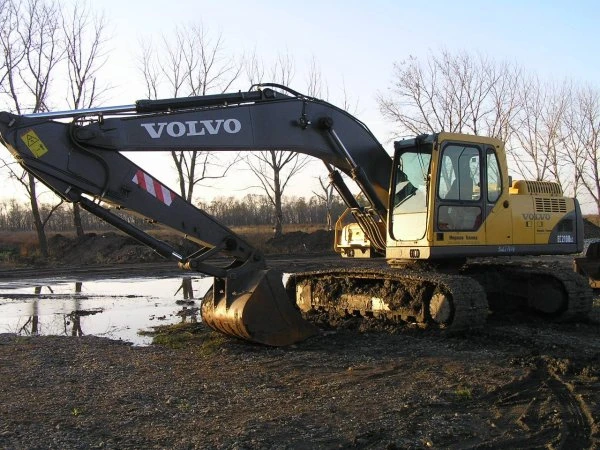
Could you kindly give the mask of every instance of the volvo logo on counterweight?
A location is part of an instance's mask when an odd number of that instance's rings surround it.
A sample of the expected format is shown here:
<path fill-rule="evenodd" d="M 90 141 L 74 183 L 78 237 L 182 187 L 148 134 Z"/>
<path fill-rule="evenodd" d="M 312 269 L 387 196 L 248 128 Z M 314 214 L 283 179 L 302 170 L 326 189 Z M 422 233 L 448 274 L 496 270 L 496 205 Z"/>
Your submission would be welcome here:
<path fill-rule="evenodd" d="M 152 139 L 157 139 L 162 137 L 165 132 L 168 136 L 176 138 L 184 136 L 194 136 L 217 135 L 223 132 L 229 134 L 235 134 L 239 132 L 242 126 L 239 120 L 231 118 L 232 119 L 203 120 L 178 122 L 180 121 L 166 122 L 162 122 L 144 123 L 140 124 L 148 133 Z"/>
<path fill-rule="evenodd" d="M 551 214 L 547 213 L 522 213 L 522 216 L 524 220 L 550 220 L 551 218 Z"/>

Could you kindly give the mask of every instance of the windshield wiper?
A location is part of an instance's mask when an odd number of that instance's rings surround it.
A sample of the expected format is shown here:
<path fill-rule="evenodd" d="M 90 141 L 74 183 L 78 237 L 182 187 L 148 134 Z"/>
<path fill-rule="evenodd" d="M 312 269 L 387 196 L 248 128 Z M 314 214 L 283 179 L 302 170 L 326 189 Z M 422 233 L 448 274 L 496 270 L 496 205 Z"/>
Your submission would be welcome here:
<path fill-rule="evenodd" d="M 395 195 L 395 208 L 399 206 L 403 203 L 409 198 L 416 194 L 418 190 L 409 180 Z"/>

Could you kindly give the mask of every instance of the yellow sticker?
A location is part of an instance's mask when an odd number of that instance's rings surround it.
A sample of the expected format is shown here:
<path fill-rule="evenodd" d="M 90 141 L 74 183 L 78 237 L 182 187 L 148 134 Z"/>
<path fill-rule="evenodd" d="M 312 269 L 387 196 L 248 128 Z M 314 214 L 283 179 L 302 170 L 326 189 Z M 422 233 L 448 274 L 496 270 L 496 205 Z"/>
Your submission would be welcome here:
<path fill-rule="evenodd" d="M 30 150 L 36 158 L 39 158 L 49 151 L 48 149 L 38 136 L 33 130 L 29 130 L 21 136 L 21 138 L 25 144 Z"/>

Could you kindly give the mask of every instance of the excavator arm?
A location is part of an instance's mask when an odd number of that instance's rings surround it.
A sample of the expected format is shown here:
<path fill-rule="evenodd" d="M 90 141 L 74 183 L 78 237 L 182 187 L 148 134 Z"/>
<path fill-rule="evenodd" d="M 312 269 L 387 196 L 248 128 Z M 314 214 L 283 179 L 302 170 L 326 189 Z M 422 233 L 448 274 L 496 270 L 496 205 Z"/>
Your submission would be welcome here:
<path fill-rule="evenodd" d="M 164 257 L 177 261 L 182 268 L 198 271 L 215 277 L 211 300 L 203 302 L 203 320 L 213 328 L 248 340 L 273 345 L 286 345 L 303 339 L 315 333 L 315 329 L 302 319 L 283 288 L 280 274 L 267 270 L 264 257 L 248 243 L 225 226 L 172 191 L 156 177 L 146 172 L 123 155 L 121 151 L 247 151 L 284 150 L 306 154 L 321 159 L 329 170 L 332 182 L 372 241 L 384 248 L 385 240 L 375 222 L 386 220 L 391 159 L 366 126 L 346 112 L 326 102 L 299 94 L 280 85 L 263 85 L 246 92 L 161 100 L 142 100 L 133 105 L 82 110 L 21 115 L 0 112 L 0 133 L 2 141 L 24 168 L 64 199 L 79 203 L 83 208 L 152 248 Z M 110 210 L 106 205 L 148 218 L 178 232 L 201 247 L 191 255 L 181 255 L 168 244 L 147 234 Z M 370 208 L 361 208 L 341 177 L 339 170 L 354 179 L 370 203 Z M 226 268 L 212 263 L 210 258 L 218 253 L 228 256 L 232 261 Z"/>

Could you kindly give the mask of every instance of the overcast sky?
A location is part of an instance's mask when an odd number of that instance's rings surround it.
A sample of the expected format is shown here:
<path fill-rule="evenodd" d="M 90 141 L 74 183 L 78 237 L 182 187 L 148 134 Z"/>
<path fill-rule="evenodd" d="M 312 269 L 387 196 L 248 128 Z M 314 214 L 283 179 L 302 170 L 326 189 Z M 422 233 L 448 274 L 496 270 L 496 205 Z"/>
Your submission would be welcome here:
<path fill-rule="evenodd" d="M 441 1 L 431 0 L 419 2 L 372 0 L 368 1 L 272 1 L 132 0 L 104 0 L 91 3 L 93 9 L 106 15 L 111 37 L 106 47 L 111 49 L 105 73 L 114 87 L 104 105 L 131 104 L 145 94 L 135 62 L 142 40 L 159 40 L 163 34 L 169 36 L 178 25 L 202 23 L 210 34 L 222 34 L 225 49 L 240 56 L 254 51 L 266 62 L 282 53 L 293 56 L 296 70 L 292 88 L 301 91 L 306 87 L 306 68 L 313 57 L 319 67 L 333 103 L 340 100 L 343 85 L 358 107 L 354 113 L 369 126 L 389 151 L 390 126 L 382 120 L 375 102 L 376 93 L 386 90 L 392 78 L 393 63 L 411 56 L 424 57 L 439 50 L 480 52 L 497 60 L 513 62 L 543 79 L 559 81 L 565 78 L 597 86 L 600 74 L 598 25 L 600 21 L 600 3 L 589 1 Z M 306 184 L 298 183 L 304 190 L 290 189 L 289 194 L 306 193 Z M 235 90 L 248 88 L 245 82 L 235 86 Z M 208 197 L 216 194 L 206 191 Z M 169 179 L 162 180 L 174 185 Z"/>

